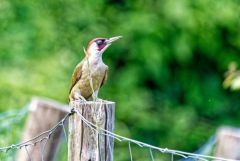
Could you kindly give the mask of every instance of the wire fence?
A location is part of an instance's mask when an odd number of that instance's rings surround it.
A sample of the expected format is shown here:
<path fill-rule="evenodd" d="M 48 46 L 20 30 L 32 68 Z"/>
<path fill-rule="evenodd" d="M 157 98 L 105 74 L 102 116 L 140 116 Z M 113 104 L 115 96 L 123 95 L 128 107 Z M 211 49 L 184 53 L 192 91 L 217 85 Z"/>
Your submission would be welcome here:
<path fill-rule="evenodd" d="M 137 145 L 142 148 L 148 148 L 149 150 L 150 156 L 152 161 L 154 161 L 155 160 L 153 155 L 152 150 L 156 150 L 161 153 L 166 154 L 170 154 L 171 156 L 171 161 L 175 160 L 174 159 L 174 156 L 178 156 L 186 159 L 187 158 L 191 158 L 195 160 L 199 160 L 206 161 L 210 160 L 221 161 L 238 161 L 236 160 L 228 159 L 211 156 L 192 153 L 176 150 L 165 148 L 157 147 L 146 143 L 129 138 L 119 135 L 98 127 L 84 118 L 78 110 L 74 109 L 73 111 L 77 113 L 77 114 L 86 125 L 93 130 L 95 130 L 98 134 L 103 135 L 105 135 L 109 137 L 114 138 L 114 140 L 116 140 L 120 142 L 127 142 L 128 144 L 129 153 L 130 157 L 130 160 L 133 161 L 133 158 L 131 145 L 133 144 Z"/>
<path fill-rule="evenodd" d="M 10 145 L 15 142 L 19 141 L 21 134 L 21 132 L 22 128 L 21 128 L 25 118 L 26 118 L 28 111 L 28 105 L 27 105 L 18 110 L 13 110 L 5 112 L 0 113 L 0 147 L 4 146 L 5 145 Z M 3 155 L 2 153 L 0 156 L 0 160 L 2 160 L 6 161 L 8 157 L 8 161 L 9 160 L 13 160 L 15 154 L 14 151 L 8 151 L 8 153 L 6 154 Z M 6 155 L 8 154 L 8 156 Z"/>
<path fill-rule="evenodd" d="M 7 145 L 9 146 L 0 147 L 0 154 L 3 153 L 7 154 L 8 153 L 11 151 L 18 150 L 24 150 L 27 156 L 29 161 L 33 161 L 32 160 L 29 150 L 30 147 L 33 148 L 37 146 L 41 147 L 40 148 L 40 153 L 42 161 L 45 161 L 44 158 L 45 147 L 47 144 L 52 135 L 56 132 L 58 132 L 57 129 L 62 128 L 64 135 L 64 136 L 67 141 L 67 134 L 65 122 L 66 122 L 68 118 L 72 113 L 68 113 L 63 117 L 61 121 L 60 121 L 54 126 L 50 129 L 41 133 L 33 138 L 29 140 L 15 144 Z M 11 116 L 13 121 L 8 123 L 9 124 L 14 123 L 24 117 L 24 116 L 28 111 L 28 107 L 24 108 L 22 110 L 17 112 L 13 111 L 2 114 L 2 119 L 7 118 L 10 116 Z M 6 159 L 9 157 L 4 156 L 6 157 L 1 156 L 0 159 L 6 161 Z M 12 153 L 9 155 L 16 155 L 16 153 Z M 1 119 L 1 115 L 0 113 L 0 117 Z M 16 117 L 14 120 L 14 116 Z"/>
<path fill-rule="evenodd" d="M 130 161 L 134 161 L 134 156 L 132 148 L 133 145 L 138 146 L 136 147 L 147 149 L 149 153 L 149 159 L 152 161 L 159 160 L 154 153 L 158 153 L 162 154 L 169 155 L 170 161 L 179 160 L 179 159 L 183 160 L 187 160 L 189 159 L 193 160 L 208 161 L 212 160 L 217 161 L 238 161 L 240 160 L 235 160 L 216 157 L 212 156 L 193 153 L 186 152 L 178 150 L 171 149 L 158 147 L 152 145 L 136 140 L 122 136 L 98 127 L 96 125 L 89 121 L 85 118 L 83 116 L 76 108 L 72 108 L 71 112 L 66 114 L 57 124 L 50 129 L 46 131 L 27 141 L 16 144 L 12 144 L 8 146 L 2 147 L 0 147 L 0 154 L 19 149 L 25 150 L 27 156 L 29 160 L 29 161 L 33 161 L 29 153 L 28 147 L 32 146 L 33 147 L 39 144 L 40 148 L 41 157 L 42 161 L 45 161 L 44 158 L 45 147 L 52 135 L 58 128 L 62 128 L 64 136 L 66 142 L 68 142 L 67 130 L 66 129 L 65 124 L 70 116 L 75 113 L 82 121 L 88 127 L 92 130 L 93 130 L 98 133 L 97 134 L 112 138 L 116 141 L 122 143 L 124 142 L 128 144 L 127 148 L 129 152 L 129 159 Z M 5 113 L 1 113 L 0 115 L 0 119 L 4 118 L 5 117 L 9 117 L 20 116 L 20 117 L 16 119 L 19 119 L 24 116 L 27 112 L 27 108 L 25 108 L 20 111 Z"/>
<path fill-rule="evenodd" d="M 24 106 L 21 110 L 16 110 L 4 112 L 0 113 L 0 123 L 1 121 L 0 128 L 0 132 L 5 129 L 8 128 L 8 130 L 10 126 L 14 124 L 18 123 L 25 117 L 28 112 L 28 105 Z"/>
<path fill-rule="evenodd" d="M 9 137 L 5 139 L 1 139 L 0 142 L 0 146 L 4 144 L 10 144 L 10 143 L 12 139 L 9 139 L 11 136 L 14 137 L 17 135 L 18 135 L 18 133 L 16 129 L 21 127 L 22 120 L 23 120 L 28 112 L 28 104 L 19 110 L 14 110 L 0 113 L 0 136 L 5 135 L 9 136 Z M 15 139 L 14 141 L 16 141 Z"/>

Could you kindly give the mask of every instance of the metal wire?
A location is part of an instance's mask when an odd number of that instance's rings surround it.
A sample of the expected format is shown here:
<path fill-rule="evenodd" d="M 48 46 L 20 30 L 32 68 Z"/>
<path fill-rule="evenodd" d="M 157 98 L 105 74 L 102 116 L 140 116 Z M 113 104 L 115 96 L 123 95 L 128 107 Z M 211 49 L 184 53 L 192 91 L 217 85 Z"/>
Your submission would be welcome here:
<path fill-rule="evenodd" d="M 93 130 L 99 130 L 102 135 L 106 135 L 115 139 L 121 142 L 125 141 L 126 142 L 135 144 L 141 147 L 149 148 L 157 150 L 161 152 L 162 153 L 171 154 L 177 156 L 179 156 L 185 158 L 191 158 L 206 161 L 211 160 L 226 161 L 240 161 L 238 160 L 228 159 L 224 158 L 198 154 L 186 152 L 178 150 L 176 150 L 165 148 L 157 147 L 146 143 L 129 138 L 122 136 L 119 135 L 106 130 L 98 127 L 84 118 L 81 114 L 77 109 L 73 109 L 84 123 L 91 128 L 95 129 Z"/>
<path fill-rule="evenodd" d="M 31 146 L 35 146 L 36 144 L 41 142 L 45 140 L 48 140 L 53 132 L 59 127 L 61 127 L 67 119 L 72 113 L 67 113 L 69 114 L 65 115 L 63 119 L 50 129 L 46 131 L 41 133 L 35 137 L 27 141 L 21 143 L 15 144 L 9 145 L 11 146 L 1 147 L 0 149 L 0 153 L 2 152 L 6 152 L 13 149 L 21 149 L 23 147 Z M 45 143 L 44 146 L 45 148 Z"/>
<path fill-rule="evenodd" d="M 64 137 L 66 141 L 67 144 L 68 142 L 68 138 L 64 124 L 62 123 L 61 125 L 63 129 L 64 135 Z"/>
<path fill-rule="evenodd" d="M 21 110 L 14 110 L 5 112 L 1 112 L 0 115 L 0 121 L 5 120 L 9 118 L 15 117 L 13 118 L 19 118 L 19 116 L 24 116 L 28 111 L 28 105 L 24 106 Z"/>
<path fill-rule="evenodd" d="M 32 161 L 31 157 L 27 149 L 27 146 L 24 146 L 26 152 L 29 160 Z"/>
<path fill-rule="evenodd" d="M 33 146 L 37 144 L 38 143 L 40 143 L 42 161 L 44 161 L 44 148 L 47 143 L 48 139 L 50 138 L 52 133 L 53 133 L 57 130 L 56 129 L 60 127 L 64 129 L 64 134 L 66 138 L 66 131 L 64 126 L 64 122 L 74 113 L 76 113 L 85 125 L 89 127 L 92 130 L 96 132 L 100 135 L 104 135 L 113 139 L 120 142 L 127 142 L 131 159 L 131 161 L 133 161 L 132 151 L 131 147 L 131 143 L 137 145 L 142 148 L 148 148 L 150 151 L 150 155 L 152 160 L 154 161 L 154 156 L 153 158 L 152 150 L 158 151 L 164 154 L 170 154 L 171 156 L 171 161 L 172 161 L 174 160 L 174 156 L 178 156 L 184 158 L 191 158 L 195 160 L 207 161 L 211 160 L 226 161 L 240 161 L 238 160 L 228 159 L 217 157 L 192 153 L 176 150 L 165 148 L 157 147 L 140 141 L 125 137 L 106 130 L 101 128 L 89 121 L 85 118 L 82 115 L 77 109 L 73 108 L 70 113 L 66 114 L 63 118 L 63 119 L 50 129 L 46 131 L 27 141 L 21 143 L 15 144 L 9 145 L 11 146 L 1 147 L 0 149 L 0 153 L 4 152 L 6 153 L 10 150 L 16 149 L 20 149 L 24 147 L 30 161 L 31 161 L 31 158 L 27 149 L 28 146 Z M 44 143 L 44 145 L 41 144 Z"/>
<path fill-rule="evenodd" d="M 171 154 L 171 161 L 174 161 L 174 156 L 175 155 Z"/>
<path fill-rule="evenodd" d="M 29 110 L 28 105 L 25 106 L 19 110 L 9 111 L 0 113 L 0 123 L 1 121 L 0 127 L 0 131 L 2 131 L 4 129 L 9 129 L 10 126 L 14 124 L 19 123 L 25 116 Z"/>
<path fill-rule="evenodd" d="M 128 142 L 128 145 L 130 157 L 131 161 L 133 161 L 133 159 L 131 147 L 131 142 Z"/>
<path fill-rule="evenodd" d="M 149 148 L 151 159 L 153 161 L 154 161 L 154 157 L 152 151 L 152 150 L 153 149 Z"/>

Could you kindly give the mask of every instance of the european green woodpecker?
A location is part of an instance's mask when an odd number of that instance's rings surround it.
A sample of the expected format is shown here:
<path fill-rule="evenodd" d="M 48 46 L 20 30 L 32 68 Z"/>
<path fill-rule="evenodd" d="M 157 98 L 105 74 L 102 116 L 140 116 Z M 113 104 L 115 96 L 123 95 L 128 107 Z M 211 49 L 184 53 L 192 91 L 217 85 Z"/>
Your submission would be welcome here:
<path fill-rule="evenodd" d="M 96 38 L 89 42 L 85 52 L 85 56 L 83 60 L 76 66 L 74 72 L 73 72 L 71 81 L 69 99 L 70 101 L 81 100 L 93 100 L 93 98 L 97 98 L 98 92 L 100 88 L 106 81 L 108 77 L 108 66 L 104 64 L 103 59 L 102 61 L 102 56 L 104 52 L 112 43 L 121 38 L 121 36 L 115 36 L 117 37 L 107 38 Z"/>

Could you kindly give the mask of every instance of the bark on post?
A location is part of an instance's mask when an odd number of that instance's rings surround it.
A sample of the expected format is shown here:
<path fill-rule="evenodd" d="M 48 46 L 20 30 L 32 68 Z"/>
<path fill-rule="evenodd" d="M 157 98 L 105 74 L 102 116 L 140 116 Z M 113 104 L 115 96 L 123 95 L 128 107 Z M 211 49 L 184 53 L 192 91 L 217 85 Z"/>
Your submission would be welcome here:
<path fill-rule="evenodd" d="M 223 127 L 219 129 L 217 133 L 217 142 L 215 156 L 230 159 L 240 160 L 240 129 L 229 127 Z"/>
<path fill-rule="evenodd" d="M 113 147 L 114 141 L 112 137 L 107 136 L 105 132 L 99 133 L 90 127 L 80 118 L 79 114 L 80 114 L 86 119 L 98 127 L 109 131 L 113 133 L 114 126 L 115 104 L 114 102 L 105 101 L 101 102 L 94 102 L 76 103 L 72 103 L 74 107 L 80 113 L 75 113 L 69 117 L 69 131 L 68 154 L 68 161 L 113 161 Z"/>
<path fill-rule="evenodd" d="M 29 110 L 29 114 L 26 122 L 24 132 L 22 138 L 22 142 L 26 141 L 33 138 L 43 132 L 48 130 L 58 123 L 66 114 L 66 113 L 70 111 L 68 106 L 64 105 L 52 100 L 40 98 L 33 98 L 30 104 Z M 16 161 L 42 161 L 42 156 L 44 160 L 45 161 L 49 161 L 53 160 L 55 154 L 57 149 L 58 143 L 59 143 L 61 134 L 62 128 L 57 128 L 55 132 L 51 135 L 50 139 L 46 140 L 42 141 L 41 144 L 45 144 L 47 140 L 47 143 L 44 148 L 44 154 L 42 154 L 43 152 L 40 143 L 37 143 L 35 146 L 27 146 L 26 149 L 24 147 L 17 151 Z"/>

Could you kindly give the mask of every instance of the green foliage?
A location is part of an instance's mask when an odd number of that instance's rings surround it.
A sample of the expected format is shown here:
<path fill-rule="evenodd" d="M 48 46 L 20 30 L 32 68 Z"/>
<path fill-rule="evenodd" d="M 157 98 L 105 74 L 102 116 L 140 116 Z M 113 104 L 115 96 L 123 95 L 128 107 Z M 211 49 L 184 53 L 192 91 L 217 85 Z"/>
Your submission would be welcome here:
<path fill-rule="evenodd" d="M 115 132 L 159 146 L 192 151 L 196 150 L 222 124 L 239 125 L 240 109 L 239 93 L 231 93 L 222 88 L 223 75 L 230 61 L 235 61 L 240 65 L 240 25 L 240 2 L 236 0 L 220 0 L 216 1 L 206 0 L 152 0 L 146 1 L 140 0 L 136 1 L 126 0 L 91 0 L 83 1 L 73 0 L 39 1 L 25 0 L 0 0 L 0 76 L 0 110 L 5 111 L 12 107 L 20 107 L 27 103 L 33 95 L 41 95 L 53 98 L 67 103 L 69 82 L 74 67 L 84 55 L 82 48 L 93 38 L 99 36 L 109 37 L 119 35 L 125 36 L 122 40 L 112 45 L 104 54 L 104 62 L 110 66 L 109 80 L 100 92 L 100 96 L 105 99 L 116 101 L 117 105 L 116 114 L 117 118 Z M 129 160 L 127 150 L 117 143 L 115 160 Z M 133 154 L 145 160 L 150 156 L 142 156 L 141 152 L 136 150 Z"/>

